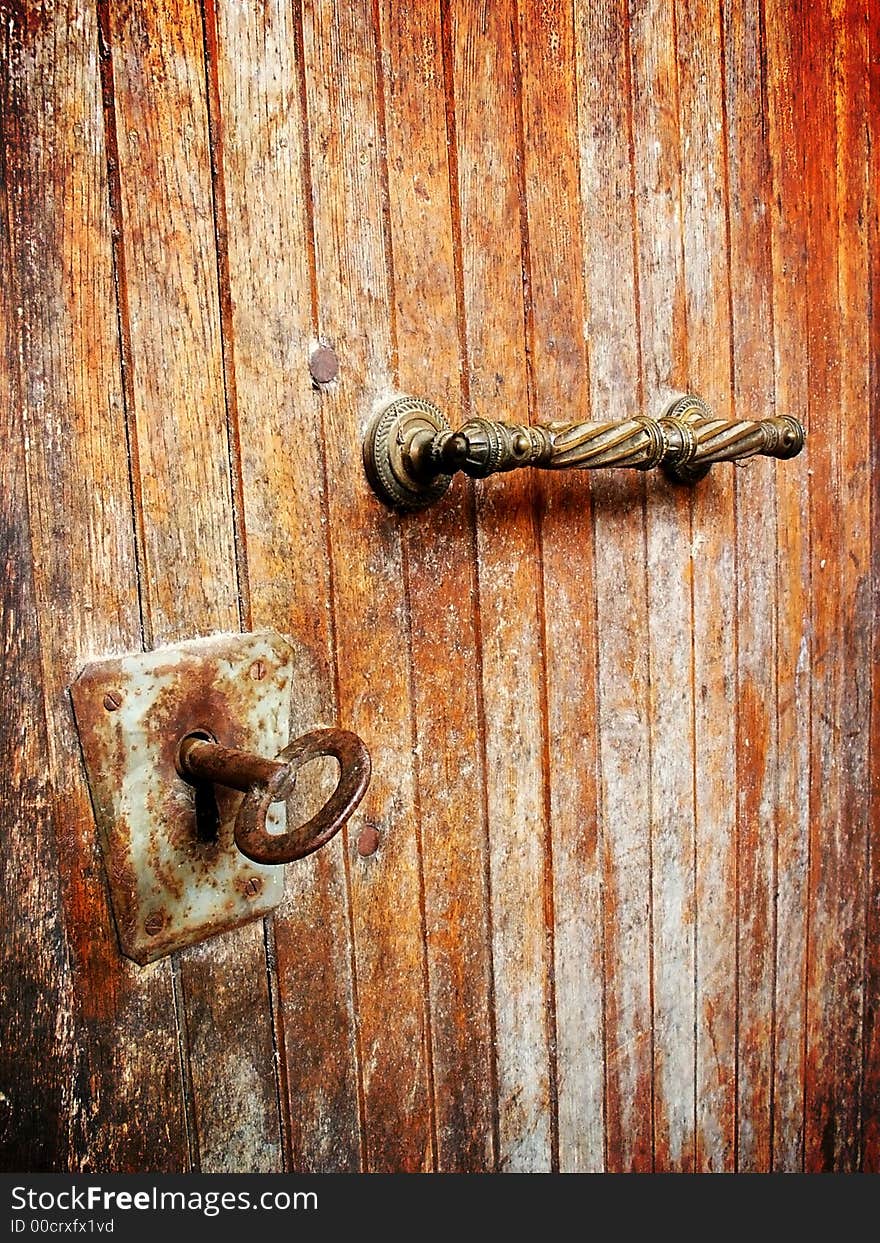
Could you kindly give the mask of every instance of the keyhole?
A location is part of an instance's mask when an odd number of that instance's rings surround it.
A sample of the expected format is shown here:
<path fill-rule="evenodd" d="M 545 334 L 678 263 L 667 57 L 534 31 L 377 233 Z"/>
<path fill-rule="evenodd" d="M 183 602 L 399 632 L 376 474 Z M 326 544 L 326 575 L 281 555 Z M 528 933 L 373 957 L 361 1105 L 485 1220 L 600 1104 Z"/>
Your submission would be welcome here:
<path fill-rule="evenodd" d="M 199 841 L 205 843 L 215 843 L 219 840 L 220 817 L 214 787 L 210 782 L 195 782 L 194 787 L 194 803 L 196 836 Z"/>
<path fill-rule="evenodd" d="M 178 763 L 178 770 L 186 781 L 192 786 L 194 793 L 195 835 L 199 842 L 207 844 L 216 843 L 219 839 L 219 832 L 221 821 L 214 784 L 210 782 L 196 780 L 181 771 Z M 191 738 L 201 739 L 211 742 L 217 742 L 216 737 L 206 729 L 190 730 L 181 741 Z"/>

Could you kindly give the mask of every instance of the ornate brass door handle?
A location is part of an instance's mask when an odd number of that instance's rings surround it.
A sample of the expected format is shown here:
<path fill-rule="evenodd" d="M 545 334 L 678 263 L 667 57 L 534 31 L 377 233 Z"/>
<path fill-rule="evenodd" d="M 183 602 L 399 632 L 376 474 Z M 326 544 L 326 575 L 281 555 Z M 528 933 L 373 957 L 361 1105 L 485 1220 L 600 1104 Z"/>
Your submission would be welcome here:
<path fill-rule="evenodd" d="M 805 437 L 804 426 L 792 416 L 730 421 L 716 419 L 701 398 L 689 395 L 675 399 L 658 420 L 643 415 L 616 422 L 555 423 L 528 426 L 475 418 L 454 432 L 440 410 L 429 402 L 408 396 L 397 398 L 380 410 L 371 422 L 363 444 L 365 469 L 374 491 L 384 503 L 399 510 L 417 510 L 431 505 L 445 493 L 455 472 L 462 471 L 475 479 L 525 466 L 554 470 L 623 467 L 646 470 L 659 465 L 677 481 L 692 483 L 704 476 L 714 462 L 739 460 L 758 455 L 788 459 L 801 452 Z"/>

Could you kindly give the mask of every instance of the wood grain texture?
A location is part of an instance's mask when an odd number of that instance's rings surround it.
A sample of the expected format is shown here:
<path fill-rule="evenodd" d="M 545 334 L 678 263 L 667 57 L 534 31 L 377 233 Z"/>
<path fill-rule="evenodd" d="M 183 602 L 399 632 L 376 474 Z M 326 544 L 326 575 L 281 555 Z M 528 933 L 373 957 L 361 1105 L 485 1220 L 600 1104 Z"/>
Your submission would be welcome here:
<path fill-rule="evenodd" d="M 803 1161 L 804 1087 L 804 998 L 806 963 L 806 886 L 809 820 L 809 737 L 811 704 L 810 653 L 810 529 L 807 505 L 812 466 L 805 472 L 776 473 L 778 537 L 777 554 L 777 718 L 778 742 L 776 924 L 785 933 L 777 938 L 774 1037 L 772 1168 L 798 1171 Z M 805 212 L 788 210 L 788 203 L 802 203 L 804 94 L 794 86 L 803 52 L 797 28 L 773 2 L 765 4 L 768 126 L 772 156 L 772 191 L 770 203 L 776 408 L 779 413 L 799 411 L 806 418 L 810 380 L 806 342 L 805 269 L 807 245 Z"/>
<path fill-rule="evenodd" d="M 70 1107 L 66 1067 L 71 1055 L 73 997 L 69 956 L 58 871 L 49 774 L 46 763 L 46 721 L 41 688 L 41 659 L 30 537 L 24 439 L 17 358 L 16 321 L 5 170 L 8 96 L 0 97 L 0 351 L 0 442 L 7 448 L 0 458 L 0 642 L 4 656 L 0 684 L 0 718 L 5 724 L 0 740 L 0 808 L 28 808 L 27 849 L 20 858 L 7 847 L 0 858 L 0 882 L 5 897 L 0 913 L 0 936 L 18 970 L 6 979 L 3 1020 L 3 1061 L 0 1094 L 0 1169 L 51 1170 L 63 1168 L 67 1146 L 67 1117 Z"/>
<path fill-rule="evenodd" d="M 839 1118 L 833 1168 L 859 1170 L 863 1162 L 862 1050 L 864 1042 L 865 1002 L 866 910 L 869 893 L 868 850 L 876 812 L 871 789 L 871 696 L 859 671 L 872 665 L 873 614 L 870 539 L 861 538 L 840 562 L 840 596 L 845 605 L 840 640 L 842 685 L 839 729 L 842 735 L 841 851 L 836 920 L 845 926 L 837 996 L 836 1041 L 836 1091 Z M 868 79 L 870 26 L 879 16 L 876 6 L 861 2 L 835 8 L 835 120 L 837 136 L 838 267 L 838 305 L 841 335 L 841 509 L 838 544 L 847 545 L 847 532 L 872 532 L 870 487 L 872 439 L 869 420 L 849 420 L 847 411 L 869 409 L 873 342 L 868 286 L 872 255 L 869 231 L 871 183 L 869 179 L 870 137 L 867 122 L 871 102 Z"/>
<path fill-rule="evenodd" d="M 731 1071 L 736 1062 L 736 819 L 738 767 L 735 762 L 737 721 L 736 666 L 737 587 L 741 572 L 737 555 L 733 470 L 720 466 L 692 496 L 693 617 L 695 974 L 694 1168 L 731 1170 L 734 1159 L 735 1078 Z M 731 311 L 727 200 L 727 174 L 721 17 L 718 4 L 675 4 L 682 190 L 682 221 L 690 391 L 702 395 L 717 417 L 735 418 L 731 405 Z"/>
<path fill-rule="evenodd" d="M 589 474 L 576 472 L 542 477 L 537 489 L 543 586 L 542 616 L 547 707 L 546 780 L 548 784 L 554 885 L 553 920 L 559 1149 L 560 1170 L 597 1171 L 604 1166 L 602 847 L 598 812 L 596 711 L 597 697 L 592 485 Z M 526 279 L 528 287 L 531 419 L 536 422 L 589 417 L 590 390 L 585 318 L 584 256 L 582 243 L 576 83 L 572 73 L 574 50 L 574 15 L 571 3 L 536 5 L 518 3 L 518 39 L 523 115 L 523 172 L 528 245 Z"/>
<path fill-rule="evenodd" d="M 834 1166 L 837 1113 L 833 1036 L 827 1025 L 839 970 L 840 928 L 830 929 L 836 922 L 825 902 L 834 906 L 837 895 L 840 842 L 841 759 L 839 745 L 840 667 L 837 658 L 841 610 L 836 556 L 830 555 L 834 533 L 839 524 L 840 450 L 840 374 L 837 366 L 840 344 L 836 294 L 839 256 L 836 245 L 838 222 L 834 178 L 836 150 L 831 55 L 831 14 L 824 11 L 811 16 L 805 11 L 800 16 L 803 58 L 799 67 L 801 87 L 811 90 L 811 108 L 800 139 L 804 142 L 804 186 L 809 204 L 806 214 L 806 318 L 810 424 L 823 429 L 811 456 L 810 525 L 811 624 L 810 817 L 806 944 L 804 1169 L 811 1173 Z M 823 39 L 821 50 L 814 40 Z"/>
<path fill-rule="evenodd" d="M 879 1 L 573 0 L 299 2 L 0 0 L 0 526 L 5 574 L 0 587 L 0 818 L 10 840 L 28 826 L 28 851 L 5 854 L 0 1163 L 9 1170 L 880 1170 L 880 774 L 878 238 Z M 293 728 L 336 724 L 359 731 L 373 754 L 373 785 L 345 833 L 288 872 L 286 900 L 273 918 L 143 969 L 120 957 L 66 689 L 85 660 L 201 633 L 268 627 L 290 634 L 298 657 Z M 714 470 L 691 490 L 623 471 L 458 479 L 435 509 L 401 518 L 376 502 L 363 475 L 360 438 L 377 403 L 403 390 L 438 402 L 454 425 L 470 414 L 534 420 L 658 413 L 670 392 L 696 390 L 725 418 L 792 414 L 810 425 L 802 458 Z M 336 350 L 339 378 L 313 383 L 308 354 L 320 341 Z M 319 798 L 328 773 L 312 770 L 292 814 Z M 359 854 L 362 830 L 378 832 L 377 852 Z"/>
<path fill-rule="evenodd" d="M 645 572 L 644 480 L 634 474 L 608 471 L 593 478 L 595 538 L 598 705 L 596 727 L 599 744 L 605 999 L 604 1004 L 605 1164 L 608 1171 L 650 1170 L 653 1157 L 652 1095 L 653 1030 L 651 964 L 651 875 L 649 767 L 647 602 Z M 625 418 L 642 405 L 632 179 L 629 51 L 625 5 L 614 2 L 578 7 L 574 18 L 581 198 L 590 357 L 590 408 L 594 418 Z"/>
<path fill-rule="evenodd" d="M 862 964 L 838 922 L 840 905 L 846 910 L 849 893 L 860 894 L 858 879 L 846 874 L 850 810 L 840 802 L 844 793 L 841 634 L 844 612 L 852 606 L 841 598 L 841 528 L 842 376 L 840 367 L 841 333 L 838 294 L 842 254 L 838 246 L 839 213 L 836 193 L 837 139 L 834 104 L 835 52 L 831 13 L 804 13 L 802 23 L 804 54 L 801 71 L 813 99 L 803 138 L 809 142 L 804 165 L 807 196 L 807 348 L 810 379 L 809 408 L 811 426 L 823 429 L 811 458 L 812 484 L 810 495 L 812 596 L 810 806 L 805 1044 L 804 1166 L 808 1172 L 852 1167 L 856 1129 L 851 1113 L 853 1102 L 841 1094 L 837 1062 L 853 1035 L 846 1030 L 852 1020 L 842 995 L 845 976 Z"/>
<path fill-rule="evenodd" d="M 472 491 L 459 483 L 440 511 L 407 519 L 402 531 L 411 636 L 414 742 L 424 874 L 427 964 L 431 1013 L 437 1168 L 445 1173 L 490 1170 L 496 1165 L 497 1135 L 492 1014 L 492 987 L 483 740 L 481 735 L 474 514 Z M 437 402 L 454 425 L 460 418 L 462 399 L 461 343 L 456 278 L 456 223 L 453 219 L 446 107 L 442 20 L 439 5 L 382 4 L 379 29 L 386 123 L 389 231 L 394 273 L 394 311 L 398 387 Z"/>
<path fill-rule="evenodd" d="M 312 384 L 307 363 L 314 343 L 313 260 L 301 91 L 304 70 L 297 27 L 288 3 L 259 7 L 222 3 L 205 7 L 210 69 L 216 80 L 215 162 L 223 175 L 230 314 L 226 332 L 227 371 L 233 374 L 243 480 L 243 516 L 246 529 L 250 627 L 274 627 L 292 636 L 301 655 L 293 692 L 292 733 L 336 723 L 333 640 L 321 423 L 322 394 Z M 289 1140 L 288 1167 L 296 1170 L 357 1171 L 361 1160 L 357 1067 L 353 1040 L 354 994 L 344 840 L 340 835 L 330 845 L 287 870 L 285 903 L 273 918 L 279 1014 L 279 1044 L 285 1072 L 283 1103 Z"/>
<path fill-rule="evenodd" d="M 830 158 L 820 185 L 812 189 L 809 216 L 808 334 L 811 375 L 811 422 L 827 435 L 828 452 L 816 456 L 811 497 L 813 509 L 813 746 L 811 802 L 811 890 L 807 988 L 805 1167 L 809 1170 L 858 1170 L 861 1134 L 860 1102 L 866 838 L 868 827 L 867 773 L 870 697 L 860 692 L 858 670 L 870 661 L 869 544 L 849 538 L 849 532 L 865 530 L 868 517 L 867 427 L 846 417 L 846 412 L 866 405 L 868 378 L 868 345 L 864 301 L 867 267 L 865 244 L 866 174 L 865 88 L 866 12 L 862 4 L 832 6 L 829 27 L 811 11 L 804 36 L 812 51 L 806 65 L 815 89 L 811 119 L 823 132 L 811 148 L 807 167 Z M 814 55 L 819 40 L 829 51 L 820 58 Z"/>
<path fill-rule="evenodd" d="M 161 3 L 118 9 L 110 5 L 103 23 L 112 66 L 113 109 L 121 189 L 119 223 L 123 256 L 122 321 L 129 357 L 129 404 L 136 455 L 135 495 L 143 529 L 143 595 L 147 635 L 155 645 L 198 634 L 240 628 L 233 515 L 234 439 L 227 425 L 202 20 L 196 4 L 178 5 L 173 22 Z M 256 923 L 182 953 L 179 960 L 185 1065 L 192 1091 L 195 1160 L 202 1171 L 241 1170 L 269 1171 L 281 1167 L 280 1128 L 263 928 Z"/>
<path fill-rule="evenodd" d="M 694 622 L 691 497 L 656 477 L 648 481 L 646 513 L 651 752 L 653 995 L 654 1029 L 654 1169 L 687 1172 L 694 1164 L 695 1083 L 694 986 L 695 955 Z M 671 391 L 687 391 L 688 353 L 683 256 L 678 74 L 673 8 L 663 0 L 637 0 L 630 4 L 634 178 L 637 227 L 642 385 L 646 400 L 653 404 Z"/>
<path fill-rule="evenodd" d="M 876 0 L 868 5 L 867 58 L 868 203 L 866 213 L 868 267 L 866 289 L 869 342 L 869 382 L 867 422 L 870 439 L 870 470 L 871 596 L 874 603 L 871 621 L 872 645 L 870 761 L 870 812 L 866 872 L 865 971 L 863 1005 L 862 1171 L 880 1173 L 880 591 L 880 540 L 877 535 L 880 518 L 880 329 L 880 141 L 880 14 Z"/>
<path fill-rule="evenodd" d="M 736 475 L 736 694 L 738 707 L 736 741 L 736 835 L 737 921 L 734 1007 L 735 1039 L 734 1116 L 726 1150 L 740 1171 L 766 1170 L 770 1163 L 773 1130 L 774 1002 L 777 927 L 775 903 L 778 765 L 776 652 L 778 645 L 776 586 L 777 542 L 775 468 L 770 462 L 756 462 Z M 769 211 L 772 183 L 765 109 L 767 96 L 760 5 L 725 6 L 723 11 L 726 123 L 728 161 L 733 398 L 736 417 L 774 409 L 773 314 Z"/>
<path fill-rule="evenodd" d="M 478 558 L 489 841 L 499 1119 L 499 1165 L 502 1170 L 529 1172 L 556 1164 L 552 1014 L 548 1014 L 553 928 L 546 925 L 551 888 L 544 764 L 543 641 L 540 613 L 541 580 L 532 480 L 513 475 L 477 489 Z M 514 6 L 468 3 L 451 11 L 452 78 L 457 139 L 462 278 L 469 378 L 469 414 L 486 417 L 501 411 L 525 422 L 530 408 L 525 360 L 521 208 L 517 142 L 520 121 L 516 105 Z"/>
<path fill-rule="evenodd" d="M 392 293 L 383 209 L 386 192 L 374 13 L 369 3 L 340 6 L 322 3 L 302 13 L 316 255 L 319 333 L 335 345 L 342 362 L 337 390 L 325 395 L 323 429 L 327 467 L 340 720 L 363 736 L 373 756 L 373 783 L 349 830 L 353 921 L 359 1009 L 357 1034 L 363 1071 L 364 1165 L 369 1171 L 431 1170 L 435 1164 L 430 1041 L 423 917 L 423 883 L 413 770 L 413 735 L 407 612 L 399 521 L 379 506 L 363 477 L 360 441 L 376 402 L 388 396 L 393 384 Z M 362 858 L 353 847 L 365 825 L 379 831 L 377 853 Z"/>
<path fill-rule="evenodd" d="M 48 771 L 62 921 L 71 973 L 66 978 L 62 959 L 50 993 L 40 1004 L 52 1008 L 53 1028 L 34 1026 L 30 1039 L 33 1057 L 49 1069 L 61 1059 L 67 1086 L 53 1154 L 44 1146 L 38 1164 L 73 1170 L 179 1169 L 188 1157 L 179 1071 L 177 1036 L 169 964 L 142 969 L 120 956 L 67 689 L 87 658 L 139 647 L 141 639 L 113 264 L 95 12 L 88 6 L 68 4 L 46 10 L 28 5 L 3 6 L 8 73 L 3 75 L 4 155 L 9 209 L 17 397 L 26 450 L 26 480 L 36 609 L 26 622 L 39 636 L 46 733 L 43 752 L 38 732 L 30 738 L 21 758 L 35 802 L 4 807 L 11 833 L 40 818 L 39 772 Z M 26 929 L 39 962 L 61 930 L 44 900 L 39 921 Z M 39 1121 L 46 1145 L 52 1145 L 52 1113 Z M 28 1149 L 9 1163 L 20 1170 Z"/>

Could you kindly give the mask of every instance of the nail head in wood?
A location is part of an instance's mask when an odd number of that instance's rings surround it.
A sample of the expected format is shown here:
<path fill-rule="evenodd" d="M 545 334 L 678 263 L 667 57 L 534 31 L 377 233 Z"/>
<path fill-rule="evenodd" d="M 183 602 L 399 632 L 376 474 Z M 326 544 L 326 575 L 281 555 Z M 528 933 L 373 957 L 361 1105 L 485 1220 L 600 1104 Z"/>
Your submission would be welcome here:
<path fill-rule="evenodd" d="M 328 384 L 337 378 L 339 371 L 339 362 L 334 350 L 330 346 L 322 345 L 315 348 L 310 355 L 309 364 L 310 375 L 315 384 L 320 385 Z"/>

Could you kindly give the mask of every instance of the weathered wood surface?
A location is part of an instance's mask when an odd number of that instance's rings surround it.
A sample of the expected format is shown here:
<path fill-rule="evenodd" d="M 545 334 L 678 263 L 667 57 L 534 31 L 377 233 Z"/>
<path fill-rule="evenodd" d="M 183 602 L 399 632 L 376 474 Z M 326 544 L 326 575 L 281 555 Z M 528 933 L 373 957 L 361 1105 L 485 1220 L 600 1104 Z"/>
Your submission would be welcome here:
<path fill-rule="evenodd" d="M 232 461 L 237 454 L 235 411 L 224 385 L 214 192 L 211 165 L 202 18 L 196 3 L 178 5 L 172 22 L 163 3 L 118 8 L 108 4 L 102 27 L 109 69 L 107 123 L 116 151 L 119 198 L 115 223 L 119 234 L 120 330 L 128 366 L 126 391 L 132 446 L 133 495 L 141 538 L 140 579 L 145 635 L 152 644 L 239 627 L 241 583 L 237 581 L 235 516 L 240 510 Z M 175 965 L 182 1027 L 186 1035 L 183 1060 L 195 1159 L 203 1172 L 252 1166 L 256 1171 L 277 1168 L 280 1154 L 278 1104 L 263 930 L 259 922 L 181 954 Z"/>
<path fill-rule="evenodd" d="M 775 977 L 772 1042 L 773 1092 L 772 1164 L 776 1168 L 799 1169 L 803 1162 L 807 838 L 809 822 L 810 606 L 808 489 L 810 474 L 777 472 L 777 628 L 776 639 L 778 762 L 777 792 Z M 790 88 L 804 53 L 783 6 L 766 7 L 767 122 L 771 156 L 772 192 L 763 187 L 762 199 L 771 221 L 772 305 L 776 409 L 807 411 L 810 377 L 806 346 L 805 271 L 807 256 L 806 211 L 789 212 L 787 203 L 802 200 L 804 148 L 803 115 L 807 96 Z"/>
<path fill-rule="evenodd" d="M 478 624 L 472 491 L 460 485 L 433 522 L 413 516 L 403 527 L 404 570 L 410 619 L 414 746 L 423 862 L 428 991 L 431 1015 L 436 1168 L 442 1172 L 486 1170 L 496 1163 L 497 1140 L 484 758 L 478 666 Z M 454 117 L 449 117 L 443 84 L 451 70 L 439 7 L 389 3 L 381 6 L 380 40 L 386 124 L 390 251 L 393 258 L 393 303 L 397 387 L 408 393 L 427 393 L 454 418 L 467 392 L 461 361 L 464 333 L 458 298 L 459 205 L 455 187 Z"/>
<path fill-rule="evenodd" d="M 869 545 L 840 535 L 866 529 L 868 514 L 868 426 L 847 416 L 867 403 L 868 357 L 864 315 L 856 311 L 857 292 L 866 290 L 865 214 L 866 182 L 865 84 L 866 10 L 862 3 L 806 11 L 804 25 L 805 67 L 813 84 L 809 130 L 814 136 L 805 158 L 808 223 L 807 328 L 811 425 L 825 432 L 814 460 L 810 493 L 813 650 L 811 664 L 811 816 L 807 947 L 805 1169 L 857 1170 L 860 1162 L 866 839 L 869 808 L 867 773 L 870 699 L 859 693 L 859 670 L 870 665 Z"/>
<path fill-rule="evenodd" d="M 8 980 L 3 1013 L 4 1043 L 18 1050 L 35 1045 L 41 1054 L 39 1062 L 27 1056 L 17 1058 L 3 1082 L 0 1109 L 0 1158 L 5 1168 L 54 1169 L 64 1166 L 69 1109 L 68 1066 L 72 1053 L 71 972 L 56 853 L 50 782 L 46 763 L 47 731 L 41 686 L 41 658 L 27 499 L 27 483 L 15 309 L 18 300 L 12 281 L 5 143 L 0 145 L 0 315 L 4 365 L 0 370 L 0 437 L 9 450 L 0 457 L 0 638 L 3 654 L 0 709 L 5 726 L 0 741 L 0 799 L 3 807 L 27 808 L 28 851 L 3 850 L 0 877 L 5 898 L 0 915 L 0 934 L 19 970 Z M 10 101 L 8 95 L 0 103 L 5 127 Z"/>
<path fill-rule="evenodd" d="M 878 4 L 649 0 L 266 4 L 0 0 L 0 342 L 3 675 L 0 804 L 7 840 L 28 842 L 3 858 L 5 976 L 0 1141 L 3 1168 L 137 1170 L 803 1170 L 880 1168 L 880 866 L 878 862 L 878 315 Z M 274 917 L 145 969 L 119 957 L 66 688 L 86 659 L 200 633 L 271 626 L 294 636 L 302 675 L 293 695 L 294 727 L 336 723 L 362 733 L 374 756 L 374 783 L 345 834 L 288 873 L 286 900 Z M 450 415 L 622 417 L 691 386 L 723 414 L 796 413 L 810 425 L 806 453 L 796 461 L 717 469 L 692 491 L 622 472 L 456 483 L 438 508 L 402 519 L 381 509 L 361 473 L 360 437 L 376 402 L 399 390 L 435 399 Z M 339 378 L 314 385 L 307 359 L 319 340 L 336 348 Z M 358 852 L 363 829 L 379 831 L 376 853 Z"/>
<path fill-rule="evenodd" d="M 736 938 L 709 947 L 728 958 L 720 983 L 730 991 L 712 1015 L 716 1031 L 724 1031 L 727 1054 L 718 1059 L 719 1087 L 729 1093 L 725 1118 L 726 1168 L 766 1170 L 770 1161 L 774 1053 L 775 905 L 778 780 L 777 674 L 778 614 L 776 587 L 777 508 L 773 469 L 758 461 L 735 479 L 736 557 L 736 806 L 735 855 L 728 881 L 735 905 Z M 772 410 L 774 397 L 771 241 L 765 198 L 771 173 L 767 128 L 762 122 L 767 91 L 766 72 L 762 56 L 760 5 L 751 4 L 736 18 L 733 4 L 723 8 L 730 248 L 731 354 L 734 418 L 753 410 Z M 726 1072 L 733 1058 L 739 1070 L 734 1080 Z"/>
<path fill-rule="evenodd" d="M 868 835 L 866 890 L 866 955 L 863 1012 L 862 1169 L 867 1172 L 880 1172 L 880 817 L 876 813 L 876 793 L 880 786 L 880 698 L 880 600 L 876 589 L 880 573 L 880 540 L 872 539 L 870 578 L 873 606 L 871 618 L 871 720 L 869 742 L 869 779 L 872 796 Z M 869 415 L 865 422 L 870 442 L 870 532 L 874 533 L 880 517 L 877 499 L 880 495 L 880 260 L 880 194 L 876 191 L 880 180 L 880 27 L 873 4 L 867 29 L 868 55 L 867 127 L 869 140 L 868 179 L 868 199 L 866 215 L 868 267 L 867 296 Z"/>
<path fill-rule="evenodd" d="M 555 1017 L 550 1008 L 552 981 L 552 877 L 546 790 L 546 705 L 542 687 L 545 662 L 535 481 L 526 474 L 495 479 L 496 487 L 477 488 L 477 560 L 481 663 L 469 662 L 467 677 L 482 675 L 497 1066 L 500 1170 L 544 1170 L 556 1164 L 555 1068 L 552 1059 Z M 519 151 L 521 133 L 515 4 L 453 7 L 450 14 L 451 82 L 457 153 L 457 198 L 462 220 L 460 261 L 468 384 L 467 414 L 489 418 L 499 409 L 528 422 L 529 410 L 524 278 L 527 260 Z"/>
<path fill-rule="evenodd" d="M 37 1092 L 61 1057 L 65 1082 L 54 1132 L 50 1107 L 41 1152 L 25 1149 L 37 1168 L 99 1169 L 117 1166 L 173 1171 L 188 1162 L 171 963 L 140 969 L 119 955 L 94 823 L 66 690 L 85 659 L 138 647 L 142 640 L 127 438 L 120 361 L 97 21 L 90 7 L 71 2 L 45 11 L 35 6 L 4 6 L 3 140 L 10 241 L 9 308 L 15 345 L 5 359 L 20 406 L 11 429 L 19 443 L 4 441 L 3 453 L 25 461 L 25 491 L 17 497 L 29 516 L 35 607 L 12 623 L 39 634 L 45 745 L 37 754 L 38 732 L 22 750 L 32 791 L 24 803 L 3 805 L 10 840 L 41 818 L 40 773 L 48 775 L 53 828 L 50 848 L 38 834 L 36 858 L 23 846 L 19 867 L 36 879 L 48 867 L 58 883 L 29 914 L 27 956 L 61 955 L 37 1005 L 38 1024 L 2 1047 L 16 1068 L 13 1084 L 29 1075 Z M 2 1088 L 14 1110 L 7 1122 L 13 1141 L 43 1128 L 23 1094 Z M 3 1030 L 16 1029 L 14 995 L 4 1001 Z M 29 979 L 15 958 L 4 974 Z M 48 1009 L 53 1019 L 48 1031 L 38 1017 Z"/>
<path fill-rule="evenodd" d="M 693 1168 L 696 1032 L 694 1019 L 695 917 L 694 601 L 692 575 L 697 572 L 691 495 L 655 475 L 647 480 L 645 561 L 647 578 L 650 763 L 647 775 L 651 802 L 651 875 L 653 1042 L 652 1124 L 655 1169 L 679 1171 Z M 644 0 L 630 5 L 631 87 L 641 385 L 644 402 L 653 404 L 666 393 L 687 390 L 688 362 L 681 181 L 681 140 L 675 120 L 680 114 L 678 58 L 672 0 Z"/>
<path fill-rule="evenodd" d="M 370 1170 L 421 1170 L 433 1168 L 436 1130 L 433 1113 L 430 1021 L 424 928 L 424 885 L 415 772 L 410 631 L 400 523 L 376 503 L 362 471 L 360 444 L 369 416 L 394 385 L 393 263 L 387 227 L 384 88 L 373 5 L 365 2 L 342 6 L 323 4 L 303 12 L 303 34 L 319 334 L 333 344 L 341 360 L 339 384 L 322 399 L 322 428 L 328 484 L 328 533 L 332 571 L 339 722 L 361 734 L 372 752 L 374 775 L 369 793 L 349 826 L 352 927 L 358 1014 L 355 1038 L 359 1041 L 363 1121 L 362 1163 Z M 362 857 L 354 845 L 367 826 L 379 832 L 377 852 Z"/>
<path fill-rule="evenodd" d="M 645 568 L 645 481 L 641 476 L 602 471 L 593 482 L 595 526 L 595 621 L 598 681 L 598 710 L 594 728 L 599 743 L 602 912 L 605 1112 L 605 1168 L 612 1171 L 651 1170 L 653 1145 L 652 1110 L 653 1056 L 652 1021 L 651 880 L 649 769 L 647 600 Z M 575 25 L 582 210 L 592 413 L 597 418 L 624 419 L 641 401 L 638 298 L 636 288 L 629 47 L 624 3 L 578 6 Z M 600 641 L 602 635 L 616 635 L 614 643 Z"/>
<path fill-rule="evenodd" d="M 213 119 L 218 208 L 223 212 L 221 278 L 227 268 L 228 291 L 224 291 L 227 392 L 233 394 L 241 449 L 242 509 L 247 540 L 248 626 L 271 627 L 297 638 L 306 666 L 294 690 L 292 725 L 299 732 L 334 723 L 333 624 L 328 604 L 330 581 L 319 393 L 313 389 L 307 363 L 315 340 L 314 261 L 307 194 L 301 192 L 307 172 L 302 92 L 304 80 L 301 31 L 285 2 L 265 6 L 205 5 L 210 80 L 216 84 Z M 277 1029 L 288 1167 L 307 1170 L 356 1170 L 360 1163 L 357 1057 L 350 1035 L 354 1020 L 353 976 L 349 931 L 350 911 L 343 838 L 339 838 L 288 873 L 286 901 L 274 917 Z M 259 72 L 242 74 L 242 64 L 253 64 Z"/>
<path fill-rule="evenodd" d="M 595 623 L 593 519 L 590 478 L 558 474 L 535 481 L 543 588 L 540 610 L 544 646 L 546 721 L 544 744 L 552 870 L 552 902 L 546 916 L 553 935 L 559 1168 L 580 1171 L 601 1170 L 604 1156 L 604 1117 L 601 870 L 602 850 L 598 812 L 598 739 L 593 725 L 597 710 L 597 629 Z M 549 422 L 568 408 L 587 412 L 591 399 L 586 324 L 586 287 L 581 217 L 576 81 L 572 73 L 575 41 L 572 5 L 520 5 L 517 50 L 522 94 L 521 163 L 526 218 L 524 268 L 528 293 L 527 320 L 531 422 Z"/>
<path fill-rule="evenodd" d="M 716 472 L 708 486 L 694 491 L 691 513 L 694 750 L 699 759 L 694 764 L 694 1011 L 695 1017 L 694 1138 L 691 1169 L 733 1169 L 734 1082 L 728 1070 L 736 1057 L 736 939 L 728 930 L 736 927 L 738 766 L 735 762 L 739 705 L 744 695 L 737 681 L 738 585 L 751 580 L 737 541 L 734 472 Z M 683 244 L 689 389 L 702 395 L 720 416 L 736 417 L 731 401 L 731 369 L 735 356 L 731 339 L 731 259 L 728 240 L 728 140 L 724 107 L 732 77 L 725 80 L 720 6 L 698 1 L 676 11 Z M 774 530 L 753 532 L 754 509 L 743 511 L 743 526 L 759 564 L 773 557 Z"/>

